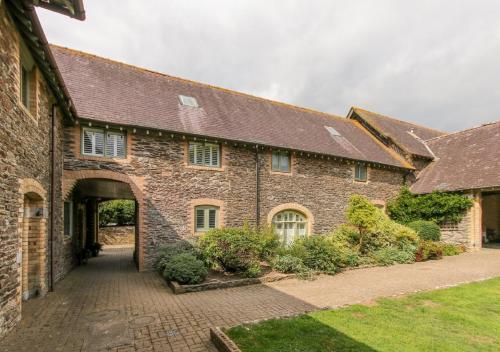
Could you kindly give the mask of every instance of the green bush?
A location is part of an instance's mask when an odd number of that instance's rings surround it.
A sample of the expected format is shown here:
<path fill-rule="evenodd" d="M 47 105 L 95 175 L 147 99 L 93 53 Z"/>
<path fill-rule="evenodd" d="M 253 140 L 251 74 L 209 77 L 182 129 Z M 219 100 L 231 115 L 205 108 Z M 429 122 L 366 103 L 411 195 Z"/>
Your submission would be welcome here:
<path fill-rule="evenodd" d="M 452 256 L 460 254 L 465 252 L 466 248 L 462 245 L 447 244 L 443 244 L 442 247 L 443 256 Z"/>
<path fill-rule="evenodd" d="M 225 271 L 230 272 L 237 272 L 248 273 L 252 275 L 256 273 L 256 269 L 259 264 L 263 249 L 262 240 L 255 232 L 246 228 L 224 228 L 220 229 L 213 229 L 202 235 L 198 242 L 199 247 L 208 263 L 213 266 L 219 267 Z"/>
<path fill-rule="evenodd" d="M 438 224 L 442 224 L 446 222 L 460 222 L 466 212 L 472 205 L 472 200 L 458 193 L 448 193 L 436 191 L 425 195 L 415 195 L 411 193 L 409 189 L 405 186 L 400 193 L 397 198 L 388 203 L 387 207 L 389 215 L 392 219 L 402 224 L 406 224 L 416 220 L 422 220 L 433 221 Z"/>
<path fill-rule="evenodd" d="M 203 262 L 190 253 L 183 253 L 177 254 L 171 257 L 169 262 L 165 267 L 163 274 L 164 278 L 169 281 L 176 281 L 182 284 L 196 284 L 202 282 L 207 276 L 208 272 Z"/>
<path fill-rule="evenodd" d="M 325 236 L 316 235 L 316 236 L 303 237 L 295 240 L 290 247 L 290 254 L 301 259 L 306 267 L 315 270 L 331 274 L 335 273 L 337 268 L 336 264 L 340 261 L 341 256 L 336 246 Z"/>
<path fill-rule="evenodd" d="M 302 271 L 305 266 L 301 259 L 290 254 L 284 254 L 282 255 L 278 255 L 271 260 L 271 266 L 273 270 L 284 273 L 296 273 Z"/>
<path fill-rule="evenodd" d="M 441 237 L 440 227 L 435 222 L 423 220 L 418 220 L 410 222 L 406 225 L 413 229 L 418 235 L 422 240 L 436 241 L 440 241 Z"/>
<path fill-rule="evenodd" d="M 116 224 L 120 226 L 126 225 L 130 225 L 135 223 L 135 202 L 132 200 L 111 200 L 109 201 L 101 202 L 98 207 L 99 211 L 99 222 L 102 227 L 109 224 Z"/>
<path fill-rule="evenodd" d="M 415 262 L 415 251 L 407 251 L 392 247 L 385 247 L 387 248 L 382 248 L 370 254 L 372 258 L 373 258 L 374 262 L 380 265 L 385 265 L 383 266 L 391 265 L 395 263 L 411 263 Z"/>
<path fill-rule="evenodd" d="M 178 254 L 186 253 L 198 256 L 196 250 L 192 244 L 183 240 L 165 244 L 158 248 L 156 255 L 156 261 L 154 267 L 161 273 L 164 271 L 165 267 L 172 257 Z"/>
<path fill-rule="evenodd" d="M 443 255 L 443 244 L 439 242 L 427 241 L 421 241 L 416 252 L 416 261 L 420 261 L 418 262 L 429 260 L 434 260 L 441 259 Z"/>
<path fill-rule="evenodd" d="M 373 205 L 366 197 L 355 195 L 350 198 L 347 214 L 350 227 L 343 227 L 344 234 L 349 238 L 351 242 L 356 242 L 355 247 L 361 255 L 366 255 L 374 252 L 382 248 L 393 247 L 404 251 L 411 252 L 411 246 L 415 251 L 418 241 L 418 237 L 413 230 L 403 225 L 397 223 L 391 220 L 378 208 Z"/>

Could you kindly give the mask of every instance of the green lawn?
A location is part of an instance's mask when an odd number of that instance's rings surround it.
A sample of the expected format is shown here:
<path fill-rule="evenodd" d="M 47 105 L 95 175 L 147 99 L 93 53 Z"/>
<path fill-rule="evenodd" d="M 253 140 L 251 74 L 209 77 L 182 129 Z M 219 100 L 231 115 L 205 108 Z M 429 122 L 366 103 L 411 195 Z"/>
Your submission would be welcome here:
<path fill-rule="evenodd" d="M 272 351 L 317 352 L 334 351 L 338 352 L 349 351 L 363 352 L 378 351 L 451 351 L 500 351 L 500 278 L 442 290 L 410 295 L 403 298 L 378 300 L 376 305 L 370 307 L 358 305 L 336 310 L 322 311 L 312 313 L 294 318 L 270 320 L 257 325 L 237 326 L 226 332 L 239 346 L 245 352 Z"/>

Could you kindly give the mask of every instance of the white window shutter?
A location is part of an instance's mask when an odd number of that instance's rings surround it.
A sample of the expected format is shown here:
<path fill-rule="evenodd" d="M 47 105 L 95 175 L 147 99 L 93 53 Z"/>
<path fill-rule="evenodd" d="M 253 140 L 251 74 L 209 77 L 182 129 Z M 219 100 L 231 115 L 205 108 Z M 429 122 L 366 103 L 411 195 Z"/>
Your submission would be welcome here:
<path fill-rule="evenodd" d="M 107 133 L 106 140 L 106 156 L 111 157 L 115 157 L 116 155 L 116 135 L 109 133 Z"/>
<path fill-rule="evenodd" d="M 200 144 L 196 144 L 195 147 L 195 164 L 199 165 L 203 165 L 203 146 Z"/>
<path fill-rule="evenodd" d="M 196 145 L 192 143 L 190 143 L 189 146 L 189 152 L 188 150 L 189 156 L 189 162 L 190 164 L 194 164 L 196 163 L 195 159 L 196 151 Z"/>
<path fill-rule="evenodd" d="M 211 147 L 212 154 L 211 155 L 211 166 L 219 166 L 220 164 L 220 149 L 218 145 Z"/>
<path fill-rule="evenodd" d="M 199 230 L 203 230 L 205 227 L 205 210 L 203 209 L 196 209 L 196 229 Z"/>
<path fill-rule="evenodd" d="M 99 131 L 95 131 L 94 134 L 94 153 L 92 153 L 96 155 L 103 156 L 104 154 L 104 133 Z"/>
<path fill-rule="evenodd" d="M 94 141 L 94 132 L 86 130 L 84 130 L 83 137 L 83 154 L 93 154 L 94 152 L 94 147 L 93 149 Z"/>
<path fill-rule="evenodd" d="M 215 228 L 216 228 L 216 209 L 209 209 L 208 212 L 208 228 L 212 229 Z"/>
<path fill-rule="evenodd" d="M 126 156 L 125 143 L 125 138 L 124 134 L 118 134 L 116 140 L 116 156 L 120 158 L 124 158 Z"/>

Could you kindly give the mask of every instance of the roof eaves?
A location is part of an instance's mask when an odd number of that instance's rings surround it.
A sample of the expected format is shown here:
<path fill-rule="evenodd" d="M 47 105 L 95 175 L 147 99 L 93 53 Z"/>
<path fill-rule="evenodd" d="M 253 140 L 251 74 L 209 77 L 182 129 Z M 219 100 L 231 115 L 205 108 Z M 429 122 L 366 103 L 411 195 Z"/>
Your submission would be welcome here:
<path fill-rule="evenodd" d="M 24 2 L 21 4 L 14 1 L 7 1 L 8 7 L 13 18 L 19 30 L 49 85 L 65 116 L 74 121 L 76 113 L 71 97 L 64 82 L 55 60 L 51 52 L 46 38 L 33 5 L 31 2 Z"/>

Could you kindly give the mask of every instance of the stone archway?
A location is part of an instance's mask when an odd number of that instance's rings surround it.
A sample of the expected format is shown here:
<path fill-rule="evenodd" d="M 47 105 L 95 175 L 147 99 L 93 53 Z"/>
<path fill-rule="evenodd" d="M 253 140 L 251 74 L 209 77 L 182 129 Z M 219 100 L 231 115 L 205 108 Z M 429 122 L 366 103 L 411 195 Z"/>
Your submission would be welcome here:
<path fill-rule="evenodd" d="M 37 181 L 33 179 L 22 179 L 20 183 L 19 193 L 20 197 L 19 201 L 20 205 L 19 212 L 19 226 L 18 230 L 20 242 L 20 267 L 19 269 L 20 273 L 21 299 L 26 300 L 37 296 L 44 295 L 47 291 L 47 277 L 46 273 L 47 265 L 47 205 L 46 192 L 42 185 Z"/>
<path fill-rule="evenodd" d="M 116 181 L 128 184 L 134 196 L 138 206 L 137 217 L 137 260 L 139 271 L 143 271 L 145 269 L 144 264 L 145 242 L 145 228 L 146 204 L 143 190 L 145 186 L 144 177 L 134 176 L 130 176 L 122 173 L 106 170 L 87 170 L 73 171 L 65 170 L 63 176 L 63 199 L 66 200 L 69 196 L 77 184 L 78 181 L 89 179 L 98 179 Z"/>

